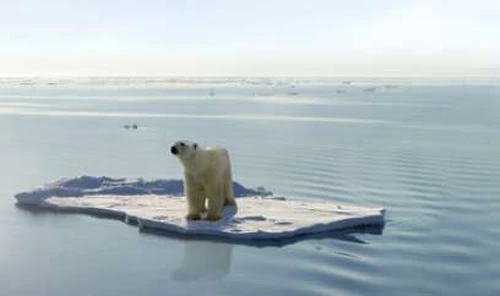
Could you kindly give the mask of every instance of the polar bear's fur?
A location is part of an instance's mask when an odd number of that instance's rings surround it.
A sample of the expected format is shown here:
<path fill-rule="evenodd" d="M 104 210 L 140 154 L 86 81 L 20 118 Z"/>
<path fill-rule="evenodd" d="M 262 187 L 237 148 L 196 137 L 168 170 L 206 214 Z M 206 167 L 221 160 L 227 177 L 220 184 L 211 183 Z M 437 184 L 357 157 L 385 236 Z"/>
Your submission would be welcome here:
<path fill-rule="evenodd" d="M 200 220 L 203 212 L 208 212 L 207 219 L 212 221 L 219 220 L 222 216 L 222 209 L 224 205 L 236 205 L 233 193 L 233 189 L 230 160 L 228 151 L 224 148 L 220 147 L 199 147 L 198 144 L 184 141 L 178 141 L 171 148 L 171 153 L 178 157 L 184 168 L 184 192 L 187 198 L 188 204 L 188 213 L 186 217 L 189 220 Z M 205 204 L 207 199 L 208 205 Z"/>

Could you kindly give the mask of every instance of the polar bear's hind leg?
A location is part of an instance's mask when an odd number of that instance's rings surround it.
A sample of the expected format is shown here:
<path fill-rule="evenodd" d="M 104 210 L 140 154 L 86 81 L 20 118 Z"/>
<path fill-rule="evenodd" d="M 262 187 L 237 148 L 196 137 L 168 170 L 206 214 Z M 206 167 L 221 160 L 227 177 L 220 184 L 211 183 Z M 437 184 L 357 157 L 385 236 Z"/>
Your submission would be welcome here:
<path fill-rule="evenodd" d="M 234 198 L 233 187 L 231 176 L 229 174 L 229 177 L 225 179 L 223 191 L 224 199 L 224 206 L 228 205 L 235 206 L 236 204 L 236 202 Z"/>
<path fill-rule="evenodd" d="M 207 188 L 208 194 L 207 198 L 208 200 L 208 211 L 207 220 L 214 221 L 216 221 L 222 218 L 222 214 L 223 200 L 221 197 L 222 192 L 223 193 L 222 189 L 220 185 L 218 186 L 216 185 L 211 188 Z"/>

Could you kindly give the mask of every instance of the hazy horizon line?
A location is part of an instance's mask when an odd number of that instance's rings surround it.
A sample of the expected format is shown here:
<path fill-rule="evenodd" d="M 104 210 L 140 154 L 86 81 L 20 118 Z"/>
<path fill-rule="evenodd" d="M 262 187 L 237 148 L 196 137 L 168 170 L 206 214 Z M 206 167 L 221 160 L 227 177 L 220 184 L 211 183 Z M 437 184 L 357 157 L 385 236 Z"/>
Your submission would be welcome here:
<path fill-rule="evenodd" d="M 182 75 L 160 74 L 91 74 L 93 73 L 85 74 L 0 74 L 0 78 L 159 78 L 170 79 L 209 78 L 218 78 L 222 79 L 227 78 L 232 78 L 236 79 L 241 78 L 286 78 L 329 79 L 341 79 L 382 78 L 395 78 L 399 79 L 410 78 L 435 79 L 460 78 L 464 79 L 485 78 L 500 78 L 500 68 L 499 73 L 494 75 L 486 74 L 460 75 L 462 74 L 452 75 L 448 74 L 438 75 L 366 75 L 297 75 L 251 74 L 246 75 L 236 74 L 217 74 L 195 75 Z"/>

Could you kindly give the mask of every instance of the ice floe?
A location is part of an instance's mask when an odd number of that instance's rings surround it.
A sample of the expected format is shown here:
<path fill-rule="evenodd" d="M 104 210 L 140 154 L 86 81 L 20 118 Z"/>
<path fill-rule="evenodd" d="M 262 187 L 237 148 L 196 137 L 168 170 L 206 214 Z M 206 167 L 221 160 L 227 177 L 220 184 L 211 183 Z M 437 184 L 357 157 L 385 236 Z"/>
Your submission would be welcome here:
<path fill-rule="evenodd" d="M 328 201 L 306 201 L 292 200 L 281 197 L 275 197 L 263 188 L 248 189 L 235 182 L 234 187 L 238 207 L 225 206 L 222 220 L 215 222 L 205 220 L 195 221 L 186 221 L 185 216 L 187 207 L 185 197 L 182 196 L 182 180 L 164 180 L 146 181 L 142 179 L 130 180 L 119 178 L 81 176 L 73 179 L 64 179 L 27 192 L 20 193 L 15 196 L 19 204 L 56 211 L 84 213 L 94 215 L 101 215 L 122 220 L 131 224 L 138 225 L 141 230 L 182 235 L 188 237 L 208 237 L 250 241 L 263 240 L 271 241 L 289 239 L 294 237 L 328 232 L 362 226 L 384 225 L 385 208 L 370 208 L 338 205 Z"/>

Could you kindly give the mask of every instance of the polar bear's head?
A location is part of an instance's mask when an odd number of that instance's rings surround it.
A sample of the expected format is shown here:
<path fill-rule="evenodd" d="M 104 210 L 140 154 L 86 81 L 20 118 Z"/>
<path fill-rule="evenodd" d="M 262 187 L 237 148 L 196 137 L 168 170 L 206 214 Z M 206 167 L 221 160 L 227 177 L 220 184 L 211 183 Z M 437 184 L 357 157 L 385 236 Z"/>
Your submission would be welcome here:
<path fill-rule="evenodd" d="M 195 155 L 195 152 L 196 154 L 198 148 L 198 144 L 193 142 L 185 141 L 177 141 L 170 149 L 171 153 L 176 156 L 182 160 L 184 159 L 188 159 Z"/>

